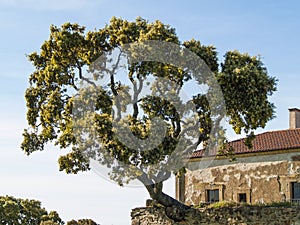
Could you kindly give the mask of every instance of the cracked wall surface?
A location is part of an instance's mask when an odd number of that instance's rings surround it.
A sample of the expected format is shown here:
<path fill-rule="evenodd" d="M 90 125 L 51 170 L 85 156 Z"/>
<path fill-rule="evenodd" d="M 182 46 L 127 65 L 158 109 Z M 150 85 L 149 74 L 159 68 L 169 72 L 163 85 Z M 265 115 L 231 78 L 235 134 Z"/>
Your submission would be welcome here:
<path fill-rule="evenodd" d="M 291 188 L 292 182 L 300 182 L 300 162 L 295 156 L 300 153 L 294 153 L 290 155 L 285 154 L 277 155 L 273 155 L 270 157 L 265 157 L 265 162 L 261 161 L 261 156 L 250 156 L 247 163 L 247 158 L 223 165 L 217 165 L 221 162 L 215 162 L 216 167 L 212 164 L 209 168 L 196 169 L 195 165 L 197 162 L 190 163 L 189 168 L 180 187 L 177 188 L 184 190 L 184 199 L 180 199 L 190 205 L 198 205 L 202 202 L 207 202 L 207 190 L 219 190 L 219 200 L 232 201 L 238 202 L 241 194 L 246 195 L 246 202 L 253 204 L 258 203 L 265 203 L 285 201 L 290 200 L 292 197 Z"/>

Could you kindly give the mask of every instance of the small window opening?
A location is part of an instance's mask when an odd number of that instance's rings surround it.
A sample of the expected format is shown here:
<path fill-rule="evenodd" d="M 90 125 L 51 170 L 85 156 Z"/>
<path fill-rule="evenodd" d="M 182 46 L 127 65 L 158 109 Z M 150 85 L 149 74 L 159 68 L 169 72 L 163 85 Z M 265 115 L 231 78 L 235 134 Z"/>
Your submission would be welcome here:
<path fill-rule="evenodd" d="M 238 202 L 247 202 L 247 198 L 246 193 L 239 193 L 238 196 Z"/>

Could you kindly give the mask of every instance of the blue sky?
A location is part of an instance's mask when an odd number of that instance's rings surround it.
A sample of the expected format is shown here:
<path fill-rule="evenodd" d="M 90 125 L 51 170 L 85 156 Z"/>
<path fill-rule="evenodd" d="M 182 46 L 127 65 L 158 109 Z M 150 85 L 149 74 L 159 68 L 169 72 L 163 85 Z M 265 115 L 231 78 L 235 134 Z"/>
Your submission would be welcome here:
<path fill-rule="evenodd" d="M 57 159 L 61 151 L 49 145 L 45 151 L 35 153 L 29 157 L 25 156 L 19 147 L 22 139 L 22 131 L 26 126 L 24 92 L 28 84 L 27 79 L 33 68 L 27 60 L 25 55 L 34 51 L 38 51 L 41 44 L 48 38 L 50 24 L 59 25 L 67 21 L 74 22 L 84 25 L 89 29 L 101 28 L 114 16 L 132 20 L 139 16 L 152 21 L 158 19 L 176 28 L 177 33 L 181 40 L 187 40 L 192 38 L 199 39 L 203 44 L 216 46 L 221 60 L 226 51 L 235 49 L 255 55 L 260 54 L 270 74 L 279 79 L 278 90 L 271 99 L 277 107 L 276 118 L 268 124 L 265 130 L 288 129 L 288 108 L 300 107 L 299 69 L 300 59 L 299 55 L 300 49 L 300 24 L 300 1 L 259 0 L 243 1 L 238 0 L 218 1 L 167 1 L 138 1 L 134 0 L 124 1 L 91 0 L 0 0 L 0 28 L 1 32 L 0 51 L 0 107 L 0 195 L 12 195 L 17 197 L 38 199 L 42 201 L 44 207 L 58 211 L 64 220 L 84 218 L 91 218 L 103 225 L 123 225 L 130 224 L 130 209 L 134 207 L 143 206 L 148 195 L 143 188 L 121 188 L 91 172 L 77 175 L 68 175 L 58 172 Z M 166 190 L 169 194 L 174 194 L 174 180 L 168 183 Z"/>

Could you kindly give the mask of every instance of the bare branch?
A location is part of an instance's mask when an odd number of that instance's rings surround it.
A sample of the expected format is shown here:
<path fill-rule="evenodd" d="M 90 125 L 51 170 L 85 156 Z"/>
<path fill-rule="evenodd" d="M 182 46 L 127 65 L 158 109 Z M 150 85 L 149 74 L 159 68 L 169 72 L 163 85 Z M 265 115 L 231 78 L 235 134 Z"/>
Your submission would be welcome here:
<path fill-rule="evenodd" d="M 144 82 L 143 78 L 139 77 L 138 79 L 139 81 L 139 85 L 138 89 L 137 86 L 136 82 L 133 78 L 131 79 L 130 79 L 133 85 L 133 88 L 134 92 L 132 101 L 133 103 L 133 118 L 135 118 L 136 119 L 138 115 L 139 111 L 138 106 L 138 101 L 139 103 L 138 97 L 142 90 L 143 86 L 143 82 Z"/>
<path fill-rule="evenodd" d="M 79 73 L 79 78 L 92 85 L 95 87 L 97 87 L 97 85 L 92 81 L 87 78 L 85 78 L 82 74 L 82 69 L 80 64 L 78 60 L 77 61 L 77 66 Z"/>
<path fill-rule="evenodd" d="M 73 88 L 77 91 L 79 91 L 79 89 L 75 84 L 74 77 L 71 77 L 71 84 Z"/>
<path fill-rule="evenodd" d="M 115 84 L 114 75 L 116 71 L 117 70 L 121 59 L 122 51 L 120 48 L 120 52 L 117 58 L 116 64 L 115 65 L 113 69 L 109 72 L 110 74 L 110 85 L 113 95 L 116 97 L 118 94 Z M 119 121 L 121 118 L 121 104 L 118 98 L 115 98 L 115 103 L 117 110 L 117 116 L 116 121 Z"/>

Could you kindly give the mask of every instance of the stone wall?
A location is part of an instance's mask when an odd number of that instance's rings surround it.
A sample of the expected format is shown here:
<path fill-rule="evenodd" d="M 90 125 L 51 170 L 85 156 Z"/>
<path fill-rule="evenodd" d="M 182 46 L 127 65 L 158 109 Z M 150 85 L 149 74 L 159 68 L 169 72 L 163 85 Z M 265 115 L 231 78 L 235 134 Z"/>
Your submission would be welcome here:
<path fill-rule="evenodd" d="M 270 207 L 248 206 L 241 206 L 239 207 L 208 208 L 202 209 L 192 209 L 186 212 L 185 220 L 180 222 L 175 222 L 171 220 L 166 216 L 163 208 L 155 207 L 134 208 L 131 213 L 132 221 L 132 225 L 152 225 L 156 224 L 163 225 L 300 225 L 300 207 Z"/>
<path fill-rule="evenodd" d="M 242 163 L 238 161 L 233 164 L 211 167 L 199 170 L 188 170 L 182 183 L 177 188 L 177 192 L 181 189 L 181 197 L 177 193 L 177 198 L 189 205 L 199 205 L 199 203 L 208 201 L 207 190 L 218 190 L 219 196 L 219 201 L 231 201 L 238 202 L 240 194 L 246 196 L 246 202 L 251 204 L 287 201 L 293 198 L 292 193 L 292 182 L 300 182 L 300 161 L 283 161 Z"/>

